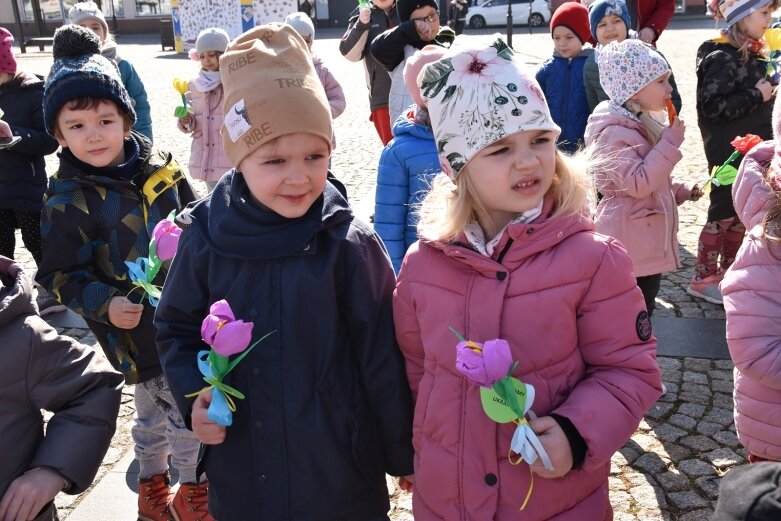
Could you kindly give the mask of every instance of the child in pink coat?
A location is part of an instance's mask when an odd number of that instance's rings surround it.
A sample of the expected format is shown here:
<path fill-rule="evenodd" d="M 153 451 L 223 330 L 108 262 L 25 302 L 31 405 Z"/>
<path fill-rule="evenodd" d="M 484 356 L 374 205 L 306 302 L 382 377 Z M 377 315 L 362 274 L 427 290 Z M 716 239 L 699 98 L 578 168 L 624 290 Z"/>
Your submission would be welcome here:
<path fill-rule="evenodd" d="M 650 46 L 638 40 L 629 39 L 611 43 L 603 48 L 598 59 L 601 83 L 610 99 L 599 104 L 589 118 L 585 134 L 585 144 L 594 148 L 598 166 L 595 173 L 595 184 L 602 197 L 597 208 L 595 222 L 597 231 L 620 240 L 629 253 L 637 283 L 643 293 L 649 315 L 653 314 L 662 274 L 680 267 L 677 237 L 678 225 L 677 205 L 689 200 L 695 201 L 703 195 L 698 186 L 674 181 L 672 171 L 682 157 L 680 147 L 684 138 L 684 122 L 676 116 L 667 127 L 666 103 L 672 92 L 669 80 L 671 72 L 666 60 Z"/>
<path fill-rule="evenodd" d="M 191 177 L 205 182 L 208 192 L 212 190 L 223 174 L 233 168 L 223 149 L 220 129 L 223 123 L 223 88 L 220 80 L 219 59 L 228 46 L 230 36 L 221 28 L 209 28 L 200 32 L 195 46 L 190 52 L 190 58 L 200 63 L 201 68 L 197 77 L 189 82 L 189 91 L 187 95 L 192 107 L 192 113 L 178 120 L 178 127 L 181 131 L 192 134 L 192 141 L 189 169 Z"/>
<path fill-rule="evenodd" d="M 427 102 L 442 169 L 420 209 L 419 241 L 410 247 L 401 267 L 394 296 L 394 321 L 415 403 L 412 443 L 415 447 L 413 513 L 416 520 L 605 520 L 613 518 L 607 488 L 611 455 L 624 445 L 661 391 L 660 373 L 655 361 L 655 338 L 625 250 L 613 239 L 595 233 L 587 211 L 588 181 L 575 162 L 555 149 L 560 129 L 552 120 L 540 87 L 500 39 L 488 47 L 454 50 L 424 68 L 417 81 Z M 490 366 L 488 345 L 493 338 L 507 340 L 507 356 L 519 364 L 495 364 L 500 376 L 510 373 L 528 386 L 525 404 L 530 414 L 516 424 L 494 422 L 483 409 L 481 395 L 490 391 L 463 374 L 470 366 L 461 359 L 465 347 L 448 328 L 479 344 L 465 351 L 480 352 Z M 513 437 L 520 432 L 530 442 L 517 446 Z"/>
<path fill-rule="evenodd" d="M 754 462 L 765 460 L 781 461 L 781 318 L 781 213 L 781 103 L 777 96 L 773 113 L 775 139 L 756 146 L 744 159 L 732 188 L 733 201 L 738 217 L 746 226 L 747 235 L 733 263 L 727 271 L 720 285 L 727 318 L 727 338 L 730 355 L 735 365 L 734 411 L 736 431 L 739 439 L 749 452 L 749 461 Z"/>

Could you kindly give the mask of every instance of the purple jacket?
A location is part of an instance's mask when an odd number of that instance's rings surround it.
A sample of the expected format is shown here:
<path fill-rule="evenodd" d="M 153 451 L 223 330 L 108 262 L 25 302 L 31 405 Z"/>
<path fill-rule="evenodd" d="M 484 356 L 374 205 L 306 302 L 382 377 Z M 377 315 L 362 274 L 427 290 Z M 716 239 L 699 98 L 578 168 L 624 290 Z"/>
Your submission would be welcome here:
<path fill-rule="evenodd" d="M 552 218 L 541 217 L 531 223 L 510 225 L 491 259 L 481 255 L 461 243 L 440 244 L 421 241 L 411 246 L 402 265 L 394 297 L 394 316 L 397 339 L 406 359 L 407 374 L 415 400 L 413 443 L 415 450 L 415 488 L 412 505 L 416 521 L 556 520 L 561 521 L 604 520 L 611 515 L 607 484 L 611 455 L 629 439 L 644 414 L 660 394 L 660 372 L 655 360 L 656 342 L 647 324 L 644 302 L 631 271 L 631 263 L 624 249 L 613 239 L 594 233 L 591 221 L 573 216 Z M 455 369 L 456 338 L 448 329 L 449 325 L 476 342 L 502 337 L 510 343 L 514 359 L 521 362 L 513 375 L 535 387 L 536 395 L 532 409 L 539 417 L 555 413 L 569 419 L 589 447 L 582 467 L 557 480 L 536 477 L 530 502 L 519 518 L 518 510 L 531 483 L 527 464 L 513 465 L 507 460 L 514 424 L 495 424 L 482 410 L 479 388 L 468 383 Z M 543 208 L 544 217 L 552 214 L 550 201 Z"/>
<path fill-rule="evenodd" d="M 684 136 L 672 130 L 666 130 L 657 144 L 652 147 L 641 124 L 621 114 L 603 101 L 589 118 L 585 133 L 585 145 L 595 144 L 605 164 L 598 166 L 595 181 L 596 187 L 604 197 L 597 207 L 595 223 L 598 232 L 618 239 L 628 251 L 637 277 L 662 273 L 676 269 L 680 264 L 677 238 L 678 224 L 677 205 L 690 199 L 692 186 L 677 182 L 671 176 L 673 169 L 683 156 L 679 149 Z"/>
<path fill-rule="evenodd" d="M 734 377 L 735 422 L 738 438 L 750 453 L 768 459 L 781 461 L 781 318 L 781 245 L 772 245 L 762 238 L 763 228 L 762 221 L 772 203 L 773 194 L 764 179 L 773 155 L 773 142 L 765 142 L 754 149 L 744 158 L 732 190 L 735 207 L 739 217 L 749 231 L 734 263 L 726 273 L 721 285 L 727 319 L 726 334 L 731 358 L 735 364 Z"/>

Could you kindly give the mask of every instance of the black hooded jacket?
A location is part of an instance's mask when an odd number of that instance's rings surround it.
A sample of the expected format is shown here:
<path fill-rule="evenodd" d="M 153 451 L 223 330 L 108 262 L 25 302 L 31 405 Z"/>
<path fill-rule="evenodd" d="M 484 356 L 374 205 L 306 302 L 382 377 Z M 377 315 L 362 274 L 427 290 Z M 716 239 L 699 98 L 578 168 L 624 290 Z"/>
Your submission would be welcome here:
<path fill-rule="evenodd" d="M 223 177 L 212 193 L 179 218 L 186 224 L 155 318 L 161 363 L 171 389 L 188 422 L 193 399 L 184 396 L 206 386 L 196 366 L 196 353 L 209 348 L 201 341 L 200 326 L 212 303 L 225 298 L 238 319 L 254 323 L 253 341 L 272 331 L 224 380 L 247 396 L 238 403 L 224 443 L 206 448 L 199 466 L 209 477 L 209 510 L 220 521 L 276 520 L 361 521 L 386 520 L 389 504 L 384 474 L 405 475 L 412 472 L 411 399 L 400 351 L 396 343 L 392 315 L 393 271 L 382 242 L 369 227 L 354 219 L 349 204 L 336 185 L 328 181 L 323 194 L 300 219 L 287 219 L 250 201 L 243 175 L 234 171 Z"/>

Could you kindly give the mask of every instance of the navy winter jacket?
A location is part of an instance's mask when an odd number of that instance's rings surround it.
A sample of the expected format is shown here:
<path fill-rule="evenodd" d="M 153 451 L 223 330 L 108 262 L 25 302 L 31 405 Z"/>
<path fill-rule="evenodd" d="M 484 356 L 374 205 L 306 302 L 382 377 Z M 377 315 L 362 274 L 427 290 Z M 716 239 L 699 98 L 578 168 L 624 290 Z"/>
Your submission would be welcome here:
<path fill-rule="evenodd" d="M 19 73 L 16 77 L 0 86 L 0 107 L 5 113 L 2 119 L 10 126 L 13 134 L 22 138 L 17 144 L 10 148 L 0 150 L 0 208 L 37 212 L 43 208 L 43 197 L 47 184 L 44 156 L 52 153 L 58 149 L 58 142 L 46 132 L 42 113 L 43 87 L 43 78 L 27 73 Z"/>
<path fill-rule="evenodd" d="M 558 149 L 569 152 L 574 152 L 583 145 L 585 128 L 590 111 L 585 89 L 583 71 L 586 61 L 594 52 L 594 48 L 584 48 L 581 53 L 571 59 L 563 58 L 555 50 L 552 57 L 543 62 L 536 74 L 536 78 L 544 93 L 554 121 L 562 130 L 557 142 Z"/>
<path fill-rule="evenodd" d="M 439 158 L 431 127 L 415 121 L 410 112 L 406 112 L 397 119 L 393 127 L 394 138 L 383 150 L 379 163 L 375 202 L 374 228 L 383 240 L 390 256 L 394 269 L 397 274 L 407 248 L 418 240 L 416 226 L 417 222 L 413 205 L 418 204 L 430 187 L 430 183 L 435 174 L 440 171 Z"/>
<path fill-rule="evenodd" d="M 411 436 L 412 402 L 402 357 L 396 343 L 391 304 L 395 281 L 382 241 L 368 226 L 355 219 L 345 198 L 331 182 L 304 216 L 290 220 L 251 202 L 243 175 L 231 170 L 219 181 L 214 191 L 181 218 L 191 223 L 183 233 L 156 312 L 157 344 L 166 378 L 187 422 L 193 399 L 184 396 L 205 387 L 195 362 L 198 351 L 208 349 L 201 339 L 200 326 L 212 303 L 225 298 L 238 319 L 253 323 L 253 341 L 272 331 L 224 380 L 247 397 L 236 401 L 237 408 L 223 444 L 207 446 L 198 465 L 209 477 L 209 511 L 219 521 L 375 521 L 386 520 L 389 505 L 385 474 L 404 475 L 413 473 Z"/>

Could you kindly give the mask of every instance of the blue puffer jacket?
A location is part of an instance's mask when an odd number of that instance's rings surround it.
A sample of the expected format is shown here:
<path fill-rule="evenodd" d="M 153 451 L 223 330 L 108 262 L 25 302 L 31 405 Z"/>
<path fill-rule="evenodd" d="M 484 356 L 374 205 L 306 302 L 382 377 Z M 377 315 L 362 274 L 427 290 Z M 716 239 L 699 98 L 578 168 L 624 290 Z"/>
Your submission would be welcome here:
<path fill-rule="evenodd" d="M 585 129 L 588 117 L 591 112 L 586 95 L 583 73 L 584 66 L 587 60 L 595 51 L 591 48 L 584 48 L 581 53 L 570 59 L 564 58 L 554 51 L 553 56 L 544 62 L 537 71 L 536 77 L 545 95 L 554 121 L 561 127 L 562 131 L 557 142 L 559 149 L 569 152 L 575 152 L 583 143 Z"/>
<path fill-rule="evenodd" d="M 431 127 L 417 122 L 408 109 L 395 122 L 392 130 L 395 137 L 383 150 L 379 163 L 375 202 L 374 228 L 384 242 L 392 261 L 394 269 L 397 274 L 407 248 L 417 240 L 416 221 L 414 205 L 419 202 L 428 190 L 433 176 L 440 171 L 439 158 Z"/>
<path fill-rule="evenodd" d="M 153 135 L 151 115 L 151 110 L 146 91 L 140 77 L 131 63 L 126 60 L 122 59 L 117 64 L 120 73 L 121 79 L 130 96 L 134 102 L 134 109 L 136 113 L 137 119 L 133 129 L 146 137 L 153 142 Z"/>

